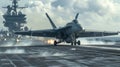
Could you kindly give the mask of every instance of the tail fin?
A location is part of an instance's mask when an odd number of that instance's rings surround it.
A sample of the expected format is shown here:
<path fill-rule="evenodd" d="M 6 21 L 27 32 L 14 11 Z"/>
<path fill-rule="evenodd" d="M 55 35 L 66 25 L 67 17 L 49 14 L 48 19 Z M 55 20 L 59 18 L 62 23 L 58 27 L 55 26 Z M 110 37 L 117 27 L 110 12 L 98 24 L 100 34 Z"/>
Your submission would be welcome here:
<path fill-rule="evenodd" d="M 78 23 L 78 19 L 77 21 L 79 14 L 78 12 L 73 20 L 74 23 Z"/>
<path fill-rule="evenodd" d="M 79 15 L 79 13 L 77 13 L 75 17 L 75 19 L 76 21 Z"/>
<path fill-rule="evenodd" d="M 58 28 L 56 26 L 47 13 L 46 14 L 46 15 L 50 22 L 53 28 L 53 29 Z"/>

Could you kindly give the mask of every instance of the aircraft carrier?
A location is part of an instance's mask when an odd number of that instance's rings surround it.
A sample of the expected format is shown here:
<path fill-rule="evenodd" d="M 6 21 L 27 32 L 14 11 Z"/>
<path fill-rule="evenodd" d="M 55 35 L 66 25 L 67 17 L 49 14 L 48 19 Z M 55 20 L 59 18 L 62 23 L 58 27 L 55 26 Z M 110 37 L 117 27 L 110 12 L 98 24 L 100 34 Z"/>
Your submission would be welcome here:
<path fill-rule="evenodd" d="M 23 25 L 27 23 L 26 20 L 26 15 L 21 12 L 21 9 L 27 8 L 25 7 L 19 7 L 18 2 L 18 0 L 12 0 L 12 5 L 7 5 L 6 7 L 2 7 L 7 10 L 6 11 L 3 16 L 4 20 L 3 23 L 4 27 L 8 28 L 7 32 L 6 30 L 1 30 L 0 33 L 0 42 L 3 43 L 4 43 L 10 40 L 17 40 L 17 38 L 20 38 L 18 36 L 14 34 L 14 31 L 24 31 L 22 30 L 27 31 L 28 29 L 28 27 Z"/>
<path fill-rule="evenodd" d="M 15 47 L 17 46 L 11 47 L 0 47 L 0 67 L 120 67 L 120 46 L 115 48 L 116 49 L 108 49 L 109 47 L 104 48 L 89 46 L 77 46 L 61 45 L 57 46 L 47 45 L 43 44 L 45 45 L 33 46 L 23 46 Z"/>
<path fill-rule="evenodd" d="M 4 28 L 5 26 L 8 30 L 1 29 L 0 32 L 0 45 L 5 45 L 9 43 L 11 43 L 11 45 L 16 45 L 14 44 L 20 41 L 24 41 L 23 42 L 27 40 L 28 41 L 34 42 L 33 41 L 35 42 L 39 40 L 41 42 L 43 41 L 41 41 L 37 38 L 32 37 L 20 36 L 14 34 L 15 31 L 27 31 L 30 29 L 26 26 L 24 25 L 27 24 L 26 18 L 26 14 L 24 14 L 21 10 L 25 9 L 26 8 L 28 7 L 20 7 L 18 2 L 20 1 L 18 0 L 11 0 L 11 3 L 13 4 L 9 5 L 8 5 L 2 8 L 6 10 L 3 16 L 4 20 L 3 22 Z"/>
<path fill-rule="evenodd" d="M 17 9 L 22 9 L 26 7 L 18 7 L 18 1 L 16 0 L 12 0 L 12 6 L 8 5 L 7 7 L 2 7 L 8 10 L 6 12 L 3 16 L 3 19 L 4 17 L 5 21 L 3 21 L 4 26 L 8 28 L 8 31 L 1 30 L 0 33 L 0 67 L 120 67 L 120 46 L 118 45 L 98 45 L 100 46 L 92 45 L 85 45 L 81 44 L 80 46 L 74 46 L 62 44 L 63 45 L 53 46 L 53 44 L 49 45 L 39 40 L 32 38 L 34 39 L 24 37 L 20 37 L 21 41 L 16 42 L 16 38 L 20 38 L 18 36 L 13 34 L 14 31 L 27 31 L 29 28 L 23 25 L 27 23 L 26 20 L 25 14 L 24 14 L 20 11 Z"/>

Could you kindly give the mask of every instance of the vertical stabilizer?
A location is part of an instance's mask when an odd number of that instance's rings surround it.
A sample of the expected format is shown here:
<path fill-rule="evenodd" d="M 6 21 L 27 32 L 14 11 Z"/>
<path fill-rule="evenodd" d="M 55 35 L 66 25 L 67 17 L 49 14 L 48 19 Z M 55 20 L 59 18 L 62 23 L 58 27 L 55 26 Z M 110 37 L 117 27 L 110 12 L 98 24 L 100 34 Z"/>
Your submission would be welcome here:
<path fill-rule="evenodd" d="M 77 13 L 75 17 L 75 20 L 77 20 L 79 15 L 79 13 Z"/>
<path fill-rule="evenodd" d="M 46 14 L 46 15 L 50 22 L 53 28 L 53 29 L 58 28 L 56 26 L 47 13 Z"/>

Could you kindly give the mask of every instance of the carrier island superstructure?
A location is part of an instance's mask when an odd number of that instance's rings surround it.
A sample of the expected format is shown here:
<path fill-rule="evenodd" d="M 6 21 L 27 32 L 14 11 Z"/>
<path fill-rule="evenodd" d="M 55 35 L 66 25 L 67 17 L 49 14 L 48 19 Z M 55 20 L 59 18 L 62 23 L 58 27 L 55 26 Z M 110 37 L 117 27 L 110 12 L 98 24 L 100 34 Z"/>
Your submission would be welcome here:
<path fill-rule="evenodd" d="M 11 5 L 7 5 L 7 6 L 2 8 L 6 9 L 6 11 L 3 16 L 4 20 L 3 23 L 4 27 L 8 28 L 8 31 L 1 30 L 0 33 L 1 37 L 2 35 L 1 40 L 3 38 L 4 39 L 9 38 L 13 38 L 17 36 L 15 34 L 14 36 L 14 31 L 27 31 L 28 29 L 28 27 L 24 25 L 27 23 L 26 20 L 26 15 L 22 13 L 21 9 L 27 8 L 25 7 L 19 7 L 18 2 L 20 0 L 11 0 L 12 2 L 12 4 Z"/>

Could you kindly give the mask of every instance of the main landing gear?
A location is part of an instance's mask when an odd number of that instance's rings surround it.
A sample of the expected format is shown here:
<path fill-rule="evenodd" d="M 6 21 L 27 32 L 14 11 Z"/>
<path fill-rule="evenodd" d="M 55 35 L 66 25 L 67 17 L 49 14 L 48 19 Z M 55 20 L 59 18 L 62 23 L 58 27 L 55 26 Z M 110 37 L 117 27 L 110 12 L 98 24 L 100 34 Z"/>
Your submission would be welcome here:
<path fill-rule="evenodd" d="M 71 45 L 81 45 L 81 44 L 80 40 L 72 42 L 71 41 Z"/>
<path fill-rule="evenodd" d="M 57 46 L 58 43 L 55 39 L 54 44 L 54 46 Z"/>
<path fill-rule="evenodd" d="M 54 46 L 57 46 L 57 44 L 63 42 L 60 40 L 61 41 L 56 41 L 55 39 L 54 44 Z"/>
<path fill-rule="evenodd" d="M 80 40 L 72 42 L 71 41 L 71 45 L 81 45 L 81 44 Z M 60 42 L 62 41 L 58 42 L 55 40 L 54 42 L 54 46 L 57 46 L 58 43 L 62 43 Z"/>

